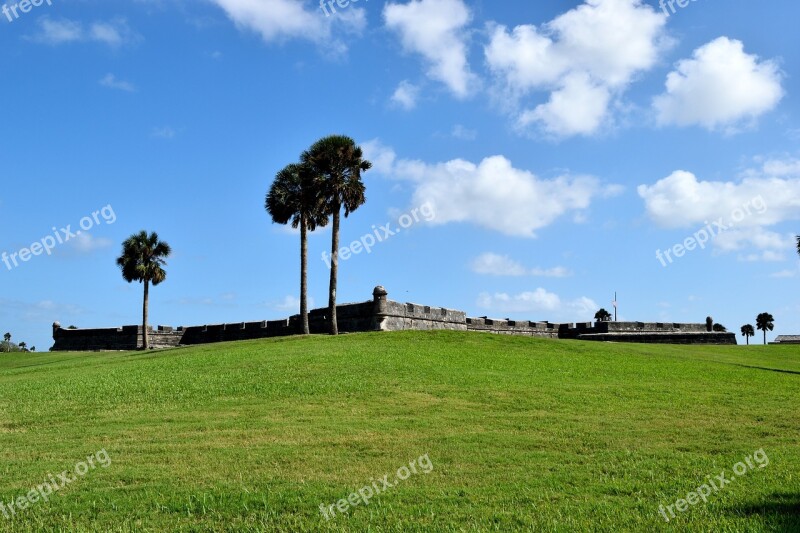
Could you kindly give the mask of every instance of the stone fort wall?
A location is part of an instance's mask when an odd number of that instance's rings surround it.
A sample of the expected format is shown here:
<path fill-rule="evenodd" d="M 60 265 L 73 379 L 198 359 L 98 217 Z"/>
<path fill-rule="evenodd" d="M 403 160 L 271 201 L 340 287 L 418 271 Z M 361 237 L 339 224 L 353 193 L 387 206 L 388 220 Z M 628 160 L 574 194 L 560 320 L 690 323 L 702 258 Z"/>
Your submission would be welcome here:
<path fill-rule="evenodd" d="M 608 322 L 568 324 L 467 317 L 465 312 L 451 309 L 390 301 L 384 287 L 376 287 L 371 301 L 337 306 L 337 320 L 340 333 L 349 333 L 375 331 L 438 330 L 467 331 L 557 339 L 682 344 L 736 344 L 735 333 L 708 332 L 705 324 L 622 322 Z M 296 335 L 302 333 L 302 324 L 299 314 L 282 320 L 234 323 L 173 328 L 165 326 L 148 327 L 148 335 L 151 347 L 159 348 Z M 143 345 L 142 326 L 99 329 L 64 329 L 56 322 L 53 326 L 54 351 L 136 350 Z M 328 332 L 328 309 L 324 308 L 309 311 L 309 326 L 312 334 L 323 334 Z"/>

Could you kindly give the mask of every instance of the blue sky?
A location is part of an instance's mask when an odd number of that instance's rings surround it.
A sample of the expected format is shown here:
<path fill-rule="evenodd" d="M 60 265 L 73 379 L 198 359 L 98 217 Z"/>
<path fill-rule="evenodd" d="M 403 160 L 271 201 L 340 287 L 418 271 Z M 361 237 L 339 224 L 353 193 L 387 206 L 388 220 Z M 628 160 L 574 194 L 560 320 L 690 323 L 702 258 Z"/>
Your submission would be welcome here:
<path fill-rule="evenodd" d="M 8 258 L 35 243 L 56 241 L 51 251 L 0 264 L 0 328 L 42 351 L 51 346 L 50 324 L 108 327 L 140 322 L 141 285 L 125 283 L 114 263 L 126 236 L 143 229 L 156 232 L 173 247 L 167 281 L 151 292 L 151 323 L 175 326 L 278 318 L 298 312 L 299 238 L 294 231 L 272 224 L 264 209 L 264 196 L 276 172 L 322 135 L 341 132 L 356 139 L 376 166 L 365 174 L 368 202 L 342 223 L 342 246 L 378 232 L 383 240 L 340 264 L 339 302 L 368 300 L 375 284 L 385 285 L 392 299 L 467 310 L 469 315 L 567 322 L 588 320 L 618 292 L 620 320 L 699 322 L 709 314 L 735 332 L 765 310 L 776 316 L 776 334 L 800 333 L 799 266 L 792 235 L 800 232 L 800 168 L 796 26 L 798 3 L 700 0 L 662 9 L 655 1 L 607 0 L 534 2 L 438 0 L 358 1 L 327 16 L 316 2 L 296 0 L 121 1 L 55 0 L 23 11 L 9 0 L 9 15 L 0 15 L 2 173 L 0 250 Z M 322 229 L 310 239 L 310 293 L 317 308 L 326 305 L 328 272 L 321 253 L 329 248 L 330 232 Z"/>

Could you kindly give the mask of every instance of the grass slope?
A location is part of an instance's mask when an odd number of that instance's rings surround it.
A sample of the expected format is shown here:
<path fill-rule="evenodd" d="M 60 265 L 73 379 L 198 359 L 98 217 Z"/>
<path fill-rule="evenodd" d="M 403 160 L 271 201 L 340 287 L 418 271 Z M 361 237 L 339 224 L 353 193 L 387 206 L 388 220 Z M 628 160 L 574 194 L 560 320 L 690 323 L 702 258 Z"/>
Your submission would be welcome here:
<path fill-rule="evenodd" d="M 585 343 L 449 332 L 403 332 L 325 337 L 306 337 L 211 345 L 152 353 L 8 355 L 0 358 L 0 500 L 8 502 L 101 449 L 106 449 L 112 465 L 92 470 L 50 497 L 7 519 L 0 515 L 0 529 L 12 531 L 649 531 L 800 531 L 800 347 L 697 347 Z M 434 470 L 410 476 L 379 496 L 326 522 L 319 504 L 329 505 L 427 453 Z M 762 448 L 770 460 L 666 523 L 658 511 L 722 472 Z"/>

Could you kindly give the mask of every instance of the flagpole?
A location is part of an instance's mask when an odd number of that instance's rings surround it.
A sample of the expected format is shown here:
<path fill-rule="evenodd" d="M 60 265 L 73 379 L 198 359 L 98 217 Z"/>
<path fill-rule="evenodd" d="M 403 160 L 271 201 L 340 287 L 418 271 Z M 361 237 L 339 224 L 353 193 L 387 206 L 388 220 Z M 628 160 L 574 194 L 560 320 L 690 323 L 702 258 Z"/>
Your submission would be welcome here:
<path fill-rule="evenodd" d="M 616 323 L 617 319 L 617 294 L 615 290 L 614 301 L 614 310 L 615 308 L 614 320 Z"/>

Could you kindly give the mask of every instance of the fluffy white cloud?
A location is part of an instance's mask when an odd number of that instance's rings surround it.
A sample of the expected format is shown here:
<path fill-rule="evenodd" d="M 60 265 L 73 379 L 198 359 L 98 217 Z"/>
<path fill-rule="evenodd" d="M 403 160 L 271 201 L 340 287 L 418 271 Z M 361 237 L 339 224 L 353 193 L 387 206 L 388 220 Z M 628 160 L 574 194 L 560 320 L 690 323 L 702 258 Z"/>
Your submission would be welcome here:
<path fill-rule="evenodd" d="M 440 163 L 428 163 L 416 160 L 398 159 L 393 150 L 374 140 L 363 144 L 365 155 L 373 163 L 376 172 L 413 183 L 413 201 L 415 206 L 428 202 L 434 206 L 436 217 L 432 224 L 444 224 L 452 222 L 468 222 L 509 235 L 535 238 L 536 231 L 551 224 L 561 217 L 588 209 L 595 198 L 618 192 L 617 187 L 604 187 L 596 177 L 565 175 L 551 179 L 542 179 L 529 171 L 515 168 L 510 161 L 501 155 L 488 157 L 477 163 L 461 159 Z"/>
<path fill-rule="evenodd" d="M 400 83 L 394 92 L 391 98 L 392 102 L 406 110 L 410 110 L 415 108 L 417 104 L 417 100 L 419 93 L 419 88 L 406 80 Z"/>
<path fill-rule="evenodd" d="M 479 295 L 477 305 L 482 308 L 501 313 L 548 313 L 547 320 L 564 319 L 572 321 L 590 320 L 599 307 L 594 301 L 586 297 L 582 297 L 569 301 L 565 301 L 558 295 L 541 288 L 534 290 L 511 295 L 507 293 L 496 293 L 492 294 L 485 292 Z"/>
<path fill-rule="evenodd" d="M 384 7 L 383 14 L 387 28 L 399 33 L 404 49 L 410 52 L 419 54 L 425 58 L 429 65 L 428 76 L 432 79 L 442 82 L 460 99 L 469 95 L 477 79 L 470 70 L 467 57 L 466 33 L 464 29 L 471 20 L 471 12 L 462 0 L 410 0 L 407 4 L 389 3 Z"/>
<path fill-rule="evenodd" d="M 518 100 L 535 91 L 551 92 L 550 101 L 533 109 L 518 111 L 517 121 L 520 126 L 540 125 L 546 133 L 559 137 L 593 134 L 598 131 L 606 120 L 612 96 L 621 94 L 637 74 L 654 66 L 661 50 L 670 45 L 664 34 L 665 17 L 640 0 L 587 0 L 584 4 L 561 15 L 538 28 L 533 25 L 520 25 L 510 31 L 504 26 L 493 26 L 490 42 L 485 48 L 485 56 L 503 95 Z"/>
<path fill-rule="evenodd" d="M 665 228 L 711 228 L 713 246 L 720 252 L 741 252 L 740 259 L 774 261 L 783 259 L 793 246 L 792 235 L 766 229 L 783 222 L 800 219 L 800 161 L 791 159 L 765 161 L 760 168 L 746 170 L 738 181 L 700 181 L 692 172 L 678 171 L 652 185 L 640 185 L 637 190 L 644 202 L 647 215 L 659 226 Z"/>
<path fill-rule="evenodd" d="M 523 111 L 518 120 L 518 125 L 523 128 L 538 122 L 546 133 L 556 137 L 567 137 L 577 135 L 590 135 L 598 130 L 606 119 L 611 94 L 607 87 L 595 85 L 585 73 L 573 73 L 565 79 L 562 87 L 551 93 L 550 100 L 545 104 L 541 104 L 534 109 Z"/>
<path fill-rule="evenodd" d="M 366 26 L 366 16 L 364 10 L 353 6 L 337 11 L 335 15 L 327 16 L 318 8 L 307 11 L 304 0 L 210 0 L 225 11 L 229 18 L 239 27 L 257 32 L 265 42 L 291 38 L 299 38 L 326 45 L 328 53 L 337 54 L 346 51 L 347 47 L 343 42 L 331 39 L 333 25 L 340 25 L 345 31 L 360 32 Z"/>
<path fill-rule="evenodd" d="M 753 120 L 776 107 L 784 93 L 781 85 L 782 76 L 777 63 L 772 60 L 760 61 L 757 56 L 745 53 L 743 42 L 721 37 L 693 51 L 693 58 L 680 61 L 673 72 L 669 73 L 666 83 L 666 92 L 656 97 L 653 102 L 659 124 L 664 125 L 672 124 L 680 126 L 699 125 L 710 130 L 721 128 L 731 130 L 743 121 Z"/>
<path fill-rule="evenodd" d="M 527 275 L 545 277 L 566 277 L 571 275 L 568 269 L 561 267 L 555 267 L 548 269 L 536 268 L 528 269 L 518 262 L 507 256 L 487 252 L 479 256 L 472 261 L 470 266 L 474 273 L 497 276 L 525 276 Z"/>

